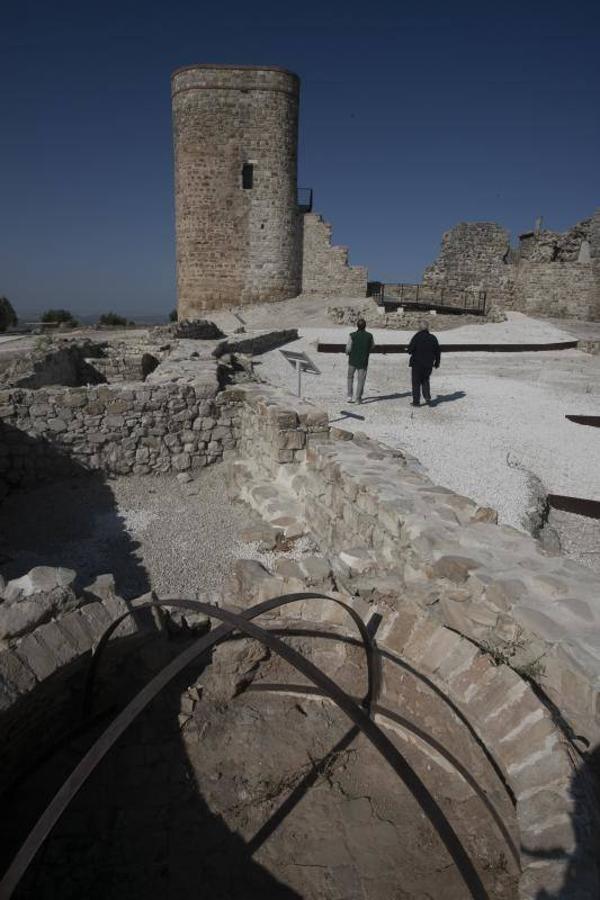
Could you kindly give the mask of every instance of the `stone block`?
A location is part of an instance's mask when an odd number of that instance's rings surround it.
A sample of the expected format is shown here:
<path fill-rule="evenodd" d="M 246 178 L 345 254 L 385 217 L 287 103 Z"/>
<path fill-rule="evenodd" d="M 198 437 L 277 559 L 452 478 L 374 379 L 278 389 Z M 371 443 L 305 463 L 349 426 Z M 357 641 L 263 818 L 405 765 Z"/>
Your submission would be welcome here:
<path fill-rule="evenodd" d="M 42 681 L 52 675 L 60 665 L 46 645 L 40 643 L 36 638 L 35 632 L 26 636 L 19 642 L 15 649 L 16 654 L 24 665 L 30 668 L 38 680 Z"/>
<path fill-rule="evenodd" d="M 17 698 L 35 688 L 36 680 L 32 672 L 25 662 L 12 650 L 0 651 L 0 712 L 10 708 Z"/>
<path fill-rule="evenodd" d="M 67 633 L 61 629 L 59 623 L 54 621 L 40 626 L 35 633 L 36 640 L 46 647 L 61 667 L 73 661 L 79 654 L 77 646 L 71 642 Z"/>
<path fill-rule="evenodd" d="M 25 575 L 8 583 L 4 590 L 4 595 L 7 602 L 14 602 L 25 597 L 29 597 L 37 593 L 48 593 L 57 588 L 70 588 L 76 579 L 76 572 L 70 569 L 41 566 L 33 568 Z"/>
<path fill-rule="evenodd" d="M 472 558 L 449 555 L 444 555 L 437 559 L 432 568 L 432 572 L 433 576 L 445 579 L 457 584 L 463 584 L 467 579 L 471 571 L 480 567 L 482 563 Z"/>
<path fill-rule="evenodd" d="M 77 649 L 81 653 L 85 653 L 91 649 L 93 642 L 93 636 L 82 615 L 80 610 L 76 610 L 61 617 L 59 623 L 61 629 L 68 637 L 70 641 Z"/>
<path fill-rule="evenodd" d="M 6 602 L 0 605 L 0 640 L 7 641 L 32 631 L 40 624 L 46 621 L 51 617 L 54 610 L 54 602 L 51 594 L 37 594 L 27 599 L 23 599 L 12 603 Z"/>
<path fill-rule="evenodd" d="M 80 611 L 85 627 L 89 630 L 95 644 L 111 623 L 111 618 L 101 602 L 91 602 L 81 607 Z"/>

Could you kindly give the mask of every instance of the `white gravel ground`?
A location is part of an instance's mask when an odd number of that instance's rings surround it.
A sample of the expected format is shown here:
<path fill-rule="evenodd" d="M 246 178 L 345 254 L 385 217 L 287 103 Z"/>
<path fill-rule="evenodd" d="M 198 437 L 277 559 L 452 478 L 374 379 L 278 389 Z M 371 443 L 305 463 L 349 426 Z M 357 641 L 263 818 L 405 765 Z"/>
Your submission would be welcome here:
<path fill-rule="evenodd" d="M 153 589 L 160 595 L 192 597 L 220 589 L 237 558 L 256 559 L 271 569 L 279 557 L 298 558 L 316 551 L 309 538 L 300 538 L 286 551 L 261 551 L 258 542 L 242 541 L 240 534 L 261 520 L 244 504 L 230 502 L 223 490 L 223 468 L 216 464 L 198 472 L 192 482 L 181 486 L 173 475 L 153 476 L 125 476 L 107 480 L 97 475 L 59 481 L 10 495 L 0 507 L 0 573 L 8 580 L 20 576 L 38 565 L 65 566 L 77 571 L 79 588 L 86 586 L 99 574 L 113 573 L 118 593 L 129 599 Z"/>
<path fill-rule="evenodd" d="M 301 339 L 289 347 L 306 350 L 321 370 L 321 376 L 303 376 L 303 396 L 328 410 L 332 422 L 353 431 L 361 431 L 394 447 L 404 448 L 416 455 L 436 483 L 442 484 L 498 510 L 500 521 L 520 528 L 529 499 L 525 469 L 535 473 L 550 492 L 600 500 L 600 432 L 571 423 L 564 418 L 566 413 L 599 414 L 600 359 L 575 350 L 525 353 L 448 353 L 432 376 L 432 395 L 436 400 L 436 407 L 413 409 L 410 404 L 410 373 L 407 356 L 372 356 L 363 406 L 346 404 L 346 359 L 345 355 L 315 353 L 316 340 L 344 342 L 351 328 L 309 327 L 300 329 Z M 511 312 L 507 322 L 462 327 L 442 334 L 442 343 L 478 342 L 537 343 L 569 340 L 570 336 L 548 323 Z M 296 374 L 277 350 L 262 356 L 257 371 L 261 378 L 294 392 Z M 406 341 L 412 333 L 373 329 L 376 341 L 387 343 Z"/>

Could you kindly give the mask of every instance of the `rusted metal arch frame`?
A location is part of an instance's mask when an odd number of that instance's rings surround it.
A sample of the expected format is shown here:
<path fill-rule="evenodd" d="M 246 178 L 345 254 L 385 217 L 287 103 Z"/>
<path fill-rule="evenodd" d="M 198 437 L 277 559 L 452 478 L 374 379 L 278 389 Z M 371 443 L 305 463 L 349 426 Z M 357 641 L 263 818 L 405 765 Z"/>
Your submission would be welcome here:
<path fill-rule="evenodd" d="M 372 712 L 394 722 L 415 735 L 430 746 L 446 759 L 474 791 L 488 811 L 496 824 L 511 853 L 520 872 L 520 854 L 500 814 L 492 802 L 465 766 L 437 740 L 428 734 L 417 725 L 394 711 L 375 703 L 372 707 Z M 261 682 L 248 685 L 247 690 L 256 693 L 286 693 L 323 698 L 328 696 L 317 687 L 302 684 Z"/>
<path fill-rule="evenodd" d="M 59 790 L 32 830 L 0 883 L 0 900 L 8 900 L 34 856 L 67 806 L 100 761 L 131 722 L 165 686 L 194 659 L 217 643 L 235 628 L 258 640 L 282 657 L 325 692 L 360 729 L 398 775 L 422 808 L 450 854 L 474 900 L 490 900 L 472 862 L 438 804 L 392 742 L 355 701 L 314 665 L 291 647 L 250 621 L 268 601 L 249 610 L 242 615 L 198 601 L 186 601 L 190 607 L 221 620 L 222 624 L 185 650 L 165 667 L 139 692 L 113 721 L 85 755 Z M 304 599 L 303 595 L 296 595 L 297 599 Z M 149 607 L 157 604 L 143 604 Z"/>
<path fill-rule="evenodd" d="M 500 764 L 493 753 L 479 734 L 468 717 L 452 699 L 449 695 L 442 690 L 432 679 L 401 657 L 382 646 L 376 645 L 378 661 L 385 660 L 398 667 L 403 669 L 419 680 L 441 699 L 468 730 L 481 749 L 503 786 L 513 806 L 516 806 L 516 799 L 513 790 L 508 782 Z M 284 628 L 275 627 L 270 629 L 273 633 L 288 636 L 301 636 L 322 638 L 328 640 L 337 640 L 355 646 L 359 645 L 355 638 L 349 636 L 313 629 L 292 626 Z"/>
<path fill-rule="evenodd" d="M 494 757 L 480 740 L 468 720 L 440 689 L 410 665 L 377 647 L 377 658 L 373 657 L 374 643 L 362 620 L 352 607 L 340 600 L 323 595 L 302 594 L 298 595 L 281 595 L 266 602 L 270 605 L 276 604 L 275 608 L 285 604 L 309 598 L 327 599 L 338 604 L 348 612 L 360 631 L 367 661 L 368 675 L 368 691 L 361 703 L 371 714 L 375 712 L 396 722 L 419 737 L 439 752 L 464 778 L 485 805 L 498 826 L 516 862 L 520 865 L 519 853 L 498 812 L 465 767 L 437 741 L 407 719 L 374 703 L 378 699 L 381 685 L 381 672 L 378 664 L 380 655 L 384 655 L 392 663 L 400 665 L 419 677 L 438 694 L 454 713 L 458 714 L 484 752 L 493 769 L 503 785 L 512 804 L 515 805 L 515 799 Z M 84 691 L 84 714 L 88 713 L 92 700 L 93 684 L 102 653 L 111 636 L 127 615 L 134 614 L 132 610 L 120 617 L 107 628 L 93 654 Z M 303 636 L 317 637 L 346 642 L 359 647 L 361 643 L 355 639 L 330 632 L 318 632 L 299 629 L 297 633 Z M 291 637 L 297 632 L 293 629 L 274 627 L 269 632 Z M 155 601 L 155 605 L 163 606 L 187 604 L 185 600 L 171 602 L 166 599 L 162 601 Z M 258 684 L 249 686 L 252 691 L 278 690 L 277 686 L 265 687 Z M 327 696 L 314 687 L 306 686 L 304 693 Z M 302 685 L 290 685 L 290 690 L 302 693 Z"/>
<path fill-rule="evenodd" d="M 71 800 L 109 749 L 137 716 L 171 680 L 197 658 L 230 635 L 235 629 L 244 630 L 239 624 L 284 605 L 304 600 L 319 599 L 335 603 L 346 610 L 356 625 L 362 639 L 367 659 L 368 689 L 363 703 L 368 710 L 374 697 L 378 697 L 379 683 L 372 637 L 357 612 L 342 601 L 317 592 L 298 592 L 269 599 L 242 612 L 239 616 L 229 613 L 235 619 L 227 621 L 220 608 L 195 600 L 169 599 L 141 604 L 125 612 L 107 627 L 94 651 L 84 689 L 84 707 L 89 706 L 95 673 L 103 651 L 111 635 L 126 618 L 144 609 L 166 606 L 199 611 L 221 620 L 222 624 L 189 646 L 150 680 L 115 718 L 85 755 L 61 787 L 30 833 L 0 882 L 0 900 L 8 900 L 35 855 Z"/>
<path fill-rule="evenodd" d="M 369 711 L 372 703 L 379 695 L 381 678 L 376 656 L 374 642 L 363 620 L 351 606 L 336 598 L 318 592 L 298 592 L 275 597 L 257 604 L 240 614 L 243 618 L 252 619 L 262 614 L 292 603 L 313 599 L 327 600 L 338 605 L 346 611 L 359 631 L 366 659 L 368 686 L 362 705 Z M 111 636 L 124 620 L 138 611 L 150 607 L 173 607 L 183 609 L 197 609 L 198 601 L 174 598 L 170 598 L 141 604 L 121 615 L 108 626 L 94 650 L 85 682 L 82 708 L 83 716 L 90 713 L 95 676 L 104 650 Z M 223 636 L 218 637 L 218 642 L 228 637 L 234 629 L 229 627 Z"/>

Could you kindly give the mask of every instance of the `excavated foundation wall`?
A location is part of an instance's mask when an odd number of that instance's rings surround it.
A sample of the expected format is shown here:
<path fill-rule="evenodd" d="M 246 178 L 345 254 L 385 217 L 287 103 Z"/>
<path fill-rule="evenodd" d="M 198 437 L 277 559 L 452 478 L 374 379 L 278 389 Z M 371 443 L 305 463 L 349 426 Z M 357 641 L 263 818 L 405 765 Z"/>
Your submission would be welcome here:
<path fill-rule="evenodd" d="M 83 469 L 98 470 L 113 474 L 143 474 L 186 471 L 199 468 L 222 459 L 223 451 L 236 445 L 235 424 L 218 391 L 216 363 L 212 361 L 210 372 L 203 377 L 195 377 L 180 383 L 173 381 L 151 381 L 82 388 L 44 388 L 37 390 L 14 389 L 0 392 L 0 497 L 10 487 L 21 487 L 54 477 L 61 477 Z"/>
<path fill-rule="evenodd" d="M 388 573 L 440 622 L 481 644 L 501 642 L 509 653 L 515 650 L 514 664 L 533 679 L 563 717 L 572 736 L 581 736 L 580 746 L 593 746 L 600 741 L 600 613 L 597 600 L 597 579 L 590 570 L 560 556 L 547 555 L 537 540 L 509 527 L 495 524 L 496 513 L 431 482 L 414 458 L 326 425 L 325 415 L 308 404 L 292 402 L 284 404 L 275 390 L 250 385 L 234 389 L 236 401 L 242 403 L 238 447 L 242 465 L 271 482 L 281 481 L 302 502 L 306 523 L 324 551 L 337 554 L 346 568 L 346 575 L 363 577 L 367 583 Z M 552 766 L 551 754 L 535 763 Z"/>

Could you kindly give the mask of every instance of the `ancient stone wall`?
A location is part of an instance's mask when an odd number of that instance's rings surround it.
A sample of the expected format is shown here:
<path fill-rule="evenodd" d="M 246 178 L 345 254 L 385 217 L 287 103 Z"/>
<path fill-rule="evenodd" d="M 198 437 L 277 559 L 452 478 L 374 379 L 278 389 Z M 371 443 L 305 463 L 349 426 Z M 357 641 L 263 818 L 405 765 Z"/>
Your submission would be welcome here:
<path fill-rule="evenodd" d="M 204 66 L 177 69 L 172 78 L 173 123 L 174 127 L 178 313 L 181 318 L 198 318 L 198 311 L 246 303 L 286 299 L 299 294 L 301 261 L 300 220 L 297 204 L 297 135 L 299 84 L 297 76 L 280 68 Z"/>
<path fill-rule="evenodd" d="M 581 221 L 564 233 L 541 230 L 521 235 L 518 248 L 510 248 L 508 231 L 492 223 L 461 223 L 443 235 L 441 252 L 434 264 L 425 270 L 422 283 L 429 288 L 453 290 L 486 290 L 489 303 L 537 315 L 595 320 L 600 319 L 600 210 L 592 218 Z"/>
<path fill-rule="evenodd" d="M 506 308 L 511 308 L 533 315 L 557 317 L 570 317 L 586 320 L 600 320 L 600 268 L 587 263 L 555 261 L 545 261 L 523 258 L 515 267 L 516 273 L 513 297 L 506 304 Z"/>
<path fill-rule="evenodd" d="M 133 382 L 143 380 L 153 371 L 159 363 L 158 359 L 150 353 L 133 353 L 125 355 L 111 353 L 103 357 L 86 359 L 86 363 L 101 376 L 100 380 L 111 383 L 118 382 Z"/>
<path fill-rule="evenodd" d="M 357 297 L 366 296 L 367 270 L 364 266 L 350 266 L 348 262 L 348 248 L 331 245 L 332 226 L 324 221 L 320 214 L 308 213 L 303 216 L 302 287 L 302 294 L 317 294 L 327 296 L 338 296 Z"/>
<path fill-rule="evenodd" d="M 510 233 L 498 224 L 487 222 L 462 222 L 443 234 L 440 254 L 434 263 L 425 270 L 423 277 L 423 285 L 434 290 L 443 289 L 451 294 L 457 291 L 469 290 L 474 292 L 485 291 L 496 302 L 504 301 L 511 295 L 512 273 L 508 260 L 510 248 Z"/>
<path fill-rule="evenodd" d="M 88 469 L 120 474 L 162 472 L 182 472 L 203 467 L 222 458 L 223 450 L 234 446 L 234 423 L 228 410 L 217 402 L 216 362 L 212 362 L 210 371 L 203 380 L 194 367 L 194 377 L 179 383 L 158 377 L 153 382 L 105 385 L 89 388 L 45 388 L 34 391 L 19 389 L 0 392 L 0 477 L 5 493 L 7 486 L 22 487 L 47 478 L 72 474 L 74 470 Z"/>
<path fill-rule="evenodd" d="M 595 629 L 600 622 L 597 606 L 597 578 L 587 569 L 561 556 L 548 555 L 536 539 L 506 526 L 497 526 L 495 511 L 478 507 L 473 501 L 431 483 L 415 459 L 339 429 L 327 429 L 322 413 L 308 404 L 284 403 L 275 391 L 252 385 L 235 388 L 235 400 L 243 404 L 239 421 L 240 487 L 248 470 L 271 487 L 276 484 L 301 505 L 306 525 L 324 551 L 334 554 L 339 562 L 338 577 L 364 577 L 367 591 L 383 576 L 392 576 L 396 591 L 405 592 L 439 621 L 480 644 L 499 642 L 507 648 L 521 647 L 513 662 L 525 670 L 558 709 L 575 735 L 582 735 L 591 745 L 600 741 L 600 646 Z"/>

